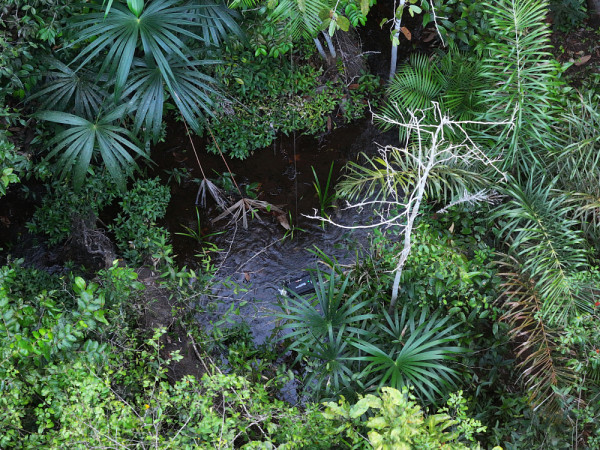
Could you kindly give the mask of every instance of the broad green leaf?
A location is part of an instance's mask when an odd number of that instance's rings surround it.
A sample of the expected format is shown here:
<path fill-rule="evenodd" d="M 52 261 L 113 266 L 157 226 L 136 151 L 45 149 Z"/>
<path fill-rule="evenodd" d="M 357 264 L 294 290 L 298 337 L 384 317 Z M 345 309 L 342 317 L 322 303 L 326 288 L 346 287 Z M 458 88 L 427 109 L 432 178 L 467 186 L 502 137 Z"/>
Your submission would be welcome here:
<path fill-rule="evenodd" d="M 376 416 L 378 417 L 372 417 L 367 420 L 367 427 L 372 428 L 379 430 L 380 430 L 390 425 L 387 420 L 383 417 Z"/>
<path fill-rule="evenodd" d="M 350 409 L 349 415 L 351 419 L 359 418 L 361 416 L 369 409 L 369 400 L 365 398 L 361 398 L 355 405 L 353 405 Z"/>
<path fill-rule="evenodd" d="M 369 4 L 370 6 L 369 0 L 360 0 L 360 6 L 363 16 L 365 16 L 368 14 L 369 10 Z"/>
<path fill-rule="evenodd" d="M 337 23 L 340 29 L 346 32 L 349 30 L 350 22 L 346 17 L 342 16 L 338 16 L 337 19 Z"/>

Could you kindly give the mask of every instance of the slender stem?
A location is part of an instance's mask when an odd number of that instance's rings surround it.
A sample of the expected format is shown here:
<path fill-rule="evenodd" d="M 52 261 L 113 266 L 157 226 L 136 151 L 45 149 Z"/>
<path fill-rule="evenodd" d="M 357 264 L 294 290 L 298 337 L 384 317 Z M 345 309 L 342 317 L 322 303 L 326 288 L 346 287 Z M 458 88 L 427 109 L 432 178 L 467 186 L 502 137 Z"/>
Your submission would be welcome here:
<path fill-rule="evenodd" d="M 331 55 L 333 59 L 337 58 L 337 54 L 335 48 L 331 39 L 331 37 L 328 32 L 324 31 L 322 31 L 322 33 L 328 46 Z"/>
<path fill-rule="evenodd" d="M 318 51 L 320 55 L 323 59 L 327 60 L 327 56 L 318 38 L 319 37 L 314 37 L 313 40 Z"/>
<path fill-rule="evenodd" d="M 392 37 L 392 48 L 390 70 L 390 74 L 389 76 L 390 80 L 393 78 L 396 72 L 397 60 L 397 52 L 398 48 L 397 39 L 398 41 L 401 25 L 402 15 L 405 3 L 405 0 L 400 0 L 400 4 L 398 8 L 399 12 L 394 11 L 394 29 Z"/>
<path fill-rule="evenodd" d="M 206 179 L 206 177 L 202 167 L 192 138 L 191 137 L 189 129 L 186 120 L 185 120 L 182 115 L 183 122 L 186 129 L 186 132 L 190 141 L 195 157 L 201 172 L 203 179 L 207 180 Z"/>
<path fill-rule="evenodd" d="M 211 128 L 207 125 L 207 127 L 216 146 L 224 162 L 233 182 L 235 185 L 241 197 L 243 197 L 243 195 L 240 188 L 235 180 L 234 175 L 231 171 L 225 158 L 212 132 Z"/>

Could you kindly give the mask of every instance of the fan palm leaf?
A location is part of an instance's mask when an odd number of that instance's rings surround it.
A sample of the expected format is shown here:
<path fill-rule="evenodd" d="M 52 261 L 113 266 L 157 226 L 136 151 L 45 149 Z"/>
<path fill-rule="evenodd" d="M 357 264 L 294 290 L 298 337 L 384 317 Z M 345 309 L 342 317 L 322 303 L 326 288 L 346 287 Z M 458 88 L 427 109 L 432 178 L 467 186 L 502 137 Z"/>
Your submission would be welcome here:
<path fill-rule="evenodd" d="M 62 178 L 72 173 L 72 179 L 75 187 L 79 188 L 82 184 L 94 155 L 98 152 L 105 166 L 115 181 L 121 189 L 125 188 L 125 174 L 135 167 L 136 163 L 131 154 L 148 157 L 129 130 L 114 124 L 123 117 L 126 112 L 126 104 L 105 113 L 100 113 L 93 122 L 75 115 L 56 111 L 42 111 L 35 116 L 40 119 L 68 126 L 57 134 L 47 145 L 52 149 L 47 157 L 51 158 L 59 154 L 57 163 L 61 170 Z"/>
<path fill-rule="evenodd" d="M 362 322 L 375 317 L 374 314 L 361 312 L 370 305 L 370 300 L 359 300 L 363 290 L 360 289 L 349 296 L 345 295 L 349 281 L 346 277 L 340 286 L 336 288 L 336 282 L 339 278 L 333 269 L 326 282 L 320 270 L 317 271 L 317 280 L 313 279 L 313 284 L 316 288 L 313 296 L 306 299 L 292 292 L 293 297 L 287 298 L 285 304 L 281 305 L 282 312 L 277 314 L 277 317 L 285 322 L 281 329 L 290 330 L 283 338 L 288 339 L 293 338 L 289 348 L 303 353 L 311 349 L 325 338 L 331 330 L 337 331 L 344 328 L 346 333 L 353 334 L 363 334 Z"/>
<path fill-rule="evenodd" d="M 239 38 L 243 38 L 243 33 L 240 27 L 236 21 L 240 16 L 240 14 L 217 1 L 198 0 L 197 3 L 198 8 L 192 18 L 199 25 L 202 38 L 205 44 L 216 46 L 226 39 L 232 34 Z"/>
<path fill-rule="evenodd" d="M 362 374 L 380 387 L 386 385 L 398 388 L 409 385 L 414 386 L 417 394 L 433 403 L 446 392 L 454 386 L 458 373 L 444 362 L 454 360 L 456 355 L 466 350 L 453 344 L 462 334 L 451 334 L 458 324 L 447 326 L 448 317 L 439 319 L 435 316 L 428 319 L 426 310 L 411 311 L 405 306 L 399 316 L 397 309 L 393 317 L 385 312 L 385 322 L 378 325 L 384 337 L 379 344 L 357 338 L 353 345 L 367 355 L 354 358 L 369 363 Z"/>
<path fill-rule="evenodd" d="M 186 43 L 190 39 L 204 42 L 204 37 L 191 31 L 207 23 L 195 21 L 194 17 L 198 11 L 205 9 L 206 5 L 192 4 L 179 6 L 177 0 L 153 0 L 146 5 L 144 10 L 138 17 L 122 5 L 114 5 L 106 19 L 103 13 L 99 12 L 84 15 L 73 24 L 78 33 L 78 38 L 72 45 L 87 43 L 72 63 L 79 63 L 78 69 L 100 57 L 103 61 L 99 71 L 115 77 L 115 94 L 118 98 L 131 70 L 136 52 L 140 44 L 145 57 L 153 59 L 168 85 L 174 76 L 170 63 L 174 56 L 185 62 L 191 62 L 191 52 Z"/>
<path fill-rule="evenodd" d="M 336 332 L 330 326 L 324 340 L 316 341 L 313 348 L 305 353 L 305 355 L 315 359 L 319 365 L 316 369 L 308 373 L 304 381 L 306 386 L 309 386 L 313 393 L 318 394 L 324 391 L 327 396 L 336 397 L 345 389 L 351 389 L 354 373 L 352 369 L 352 361 L 349 343 L 343 326 Z M 323 399 L 321 394 L 319 400 Z"/>
<path fill-rule="evenodd" d="M 143 128 L 156 140 L 160 135 L 165 97 L 165 90 L 169 92 L 183 117 L 196 132 L 200 129 L 200 118 L 206 115 L 211 115 L 214 104 L 213 98 L 217 98 L 219 94 L 214 87 L 217 83 L 213 78 L 201 72 L 199 68 L 208 65 L 215 64 L 219 61 L 209 60 L 195 60 L 188 62 L 182 61 L 169 54 L 168 61 L 173 75 L 169 83 L 164 74 L 152 61 L 136 58 L 133 63 L 133 69 L 123 92 L 123 96 L 129 97 L 130 109 L 135 112 L 133 130 L 136 134 Z"/>
<path fill-rule="evenodd" d="M 48 63 L 51 70 L 47 73 L 48 81 L 27 100 L 42 99 L 38 107 L 41 110 L 54 110 L 67 111 L 71 110 L 77 115 L 91 120 L 98 112 L 107 94 L 102 87 L 95 82 L 94 77 L 89 71 L 75 71 L 56 59 L 50 59 Z"/>

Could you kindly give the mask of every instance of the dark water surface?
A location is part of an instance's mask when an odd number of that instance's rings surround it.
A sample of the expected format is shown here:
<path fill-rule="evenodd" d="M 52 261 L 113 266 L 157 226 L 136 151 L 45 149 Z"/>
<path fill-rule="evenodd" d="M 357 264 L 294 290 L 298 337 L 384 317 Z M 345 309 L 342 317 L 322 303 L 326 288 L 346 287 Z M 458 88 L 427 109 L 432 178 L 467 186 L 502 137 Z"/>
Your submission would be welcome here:
<path fill-rule="evenodd" d="M 313 185 L 314 177 L 311 167 L 315 169 L 321 183 L 325 183 L 332 161 L 334 165 L 333 182 L 337 179 L 348 159 L 355 159 L 359 152 L 372 152 L 382 140 L 391 138 L 379 133 L 367 119 L 335 130 L 318 140 L 304 136 L 279 138 L 272 147 L 260 150 L 245 160 L 226 160 L 239 184 L 260 183 L 258 198 L 278 206 L 291 215 L 292 224 L 305 231 L 295 230 L 292 238 L 273 216 L 261 213 L 261 219 L 250 219 L 248 229 L 244 229 L 241 222 L 228 225 L 227 218 L 214 224 L 210 223 L 218 214 L 216 206 L 208 204 L 202 220 L 207 233 L 223 232 L 209 239 L 222 251 L 211 254 L 217 270 L 217 281 L 232 280 L 237 286 L 217 283 L 212 296 L 199 300 L 202 305 L 216 302 L 217 307 L 212 313 L 198 313 L 198 320 L 206 325 L 221 318 L 231 305 L 245 303 L 240 309 L 240 316 L 249 324 L 257 342 L 262 343 L 271 333 L 275 325 L 273 315 L 280 293 L 286 282 L 306 274 L 305 269 L 315 269 L 319 257 L 308 250 L 317 248 L 341 263 L 353 262 L 368 239 L 368 231 L 351 231 L 329 225 L 323 230 L 319 222 L 304 217 L 318 207 L 318 199 Z M 190 181 L 174 190 L 167 215 L 168 227 L 172 233 L 183 231 L 182 224 L 197 229 L 195 202 L 198 184 Z M 179 166 L 191 168 L 194 177 L 201 177 L 190 144 L 181 138 L 174 149 L 160 149 L 167 156 L 161 164 L 160 155 L 154 156 L 165 169 L 165 161 L 172 163 L 178 158 Z M 180 265 L 198 266 L 198 258 L 194 256 L 201 251 L 201 246 L 189 237 L 174 235 L 174 246 Z M 205 173 L 225 172 L 226 166 L 220 156 L 206 155 L 200 141 L 196 145 Z M 366 212 L 360 214 L 336 208 L 329 213 L 339 222 L 347 226 L 366 222 L 370 215 Z M 174 159 L 168 152 L 176 154 Z"/>

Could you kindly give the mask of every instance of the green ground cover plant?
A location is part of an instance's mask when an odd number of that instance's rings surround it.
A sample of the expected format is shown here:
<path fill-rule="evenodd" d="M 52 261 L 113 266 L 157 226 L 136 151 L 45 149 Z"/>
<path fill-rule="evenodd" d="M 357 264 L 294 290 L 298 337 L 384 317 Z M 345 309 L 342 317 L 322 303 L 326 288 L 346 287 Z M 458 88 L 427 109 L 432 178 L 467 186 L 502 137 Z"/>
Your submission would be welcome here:
<path fill-rule="evenodd" d="M 449 48 L 411 55 L 382 93 L 378 79 L 367 73 L 349 82 L 334 42 L 352 26 L 364 25 L 374 1 L 282 1 L 184 2 L 161 0 L 77 4 L 69 1 L 9 0 L 0 10 L 0 199 L 34 201 L 28 229 L 48 246 L 102 252 L 108 259 L 97 272 L 68 262 L 51 274 L 2 252 L 0 264 L 0 448 L 126 447 L 183 448 L 597 448 L 600 444 L 600 380 L 599 163 L 600 90 L 593 76 L 574 89 L 550 53 L 548 11 L 553 13 L 555 28 L 575 27 L 582 19 L 582 1 L 412 1 L 406 9 L 427 27 L 422 37 L 435 44 L 438 31 Z M 349 202 L 379 200 L 378 217 L 396 217 L 375 227 L 353 264 L 343 265 L 316 248 L 322 268 L 313 272 L 315 295 L 281 297 L 278 332 L 260 346 L 253 341 L 249 325 L 239 321 L 240 305 L 231 304 L 209 333 L 195 320 L 200 309 L 218 310 L 209 293 L 216 268 L 205 250 L 194 268 L 178 267 L 168 230 L 160 226 L 169 205 L 170 187 L 141 170 L 151 148 L 169 134 L 165 119 L 184 120 L 195 134 L 211 134 L 228 156 L 243 158 L 272 143 L 278 133 L 319 133 L 365 114 L 369 102 L 386 127 L 411 138 L 402 147 L 349 163 L 334 195 Z M 334 221 L 325 211 L 332 201 L 332 180 L 314 180 L 324 224 Z M 294 406 L 280 399 L 281 390 L 290 381 L 302 401 Z M 184 233 L 197 241 L 204 239 L 199 222 Z M 151 326 L 156 311 L 164 310 L 166 324 Z M 192 357 L 195 375 L 177 371 Z M 223 188 L 234 185 L 230 176 L 220 176 Z M 0 210 L 1 228 L 12 218 Z M 252 185 L 246 185 L 244 196 L 257 195 Z M 170 171 L 183 179 L 183 169 Z"/>

